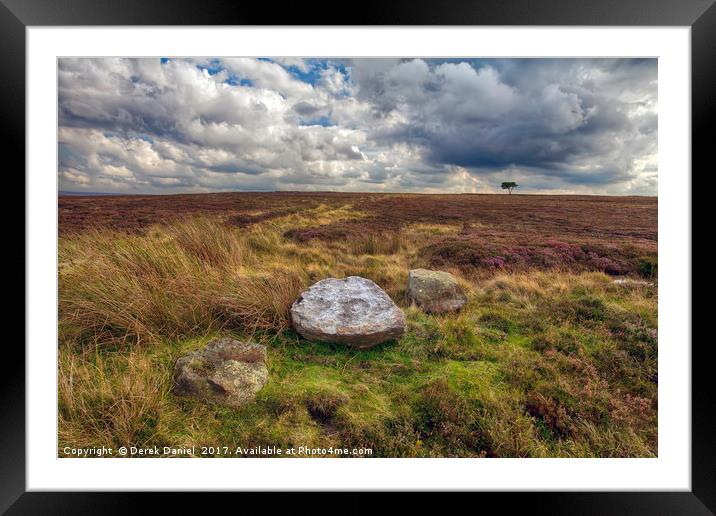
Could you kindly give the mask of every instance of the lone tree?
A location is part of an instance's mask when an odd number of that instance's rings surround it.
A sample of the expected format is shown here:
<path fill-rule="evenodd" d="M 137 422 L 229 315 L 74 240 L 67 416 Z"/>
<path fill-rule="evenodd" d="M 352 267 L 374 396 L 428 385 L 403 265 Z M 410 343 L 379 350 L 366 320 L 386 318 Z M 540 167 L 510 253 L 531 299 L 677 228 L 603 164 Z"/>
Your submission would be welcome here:
<path fill-rule="evenodd" d="M 509 194 L 511 194 L 512 190 L 520 185 L 514 182 L 502 182 L 501 187 L 504 191 L 504 189 L 508 190 Z"/>

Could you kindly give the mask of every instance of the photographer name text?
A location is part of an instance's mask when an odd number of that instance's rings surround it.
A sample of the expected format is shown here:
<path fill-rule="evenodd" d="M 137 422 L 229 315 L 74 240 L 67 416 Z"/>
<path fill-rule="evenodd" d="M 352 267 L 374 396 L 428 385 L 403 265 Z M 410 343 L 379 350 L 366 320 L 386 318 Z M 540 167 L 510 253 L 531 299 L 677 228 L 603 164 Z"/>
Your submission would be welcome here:
<path fill-rule="evenodd" d="M 298 456 L 302 457 L 359 456 L 372 456 L 372 448 L 321 447 L 302 446 L 286 448 L 274 446 L 257 446 L 251 447 L 231 446 L 123 446 L 116 448 L 103 446 L 99 447 L 71 447 L 67 446 L 61 449 L 61 456 L 80 458 L 127 457 L 240 457 L 284 457 Z"/>

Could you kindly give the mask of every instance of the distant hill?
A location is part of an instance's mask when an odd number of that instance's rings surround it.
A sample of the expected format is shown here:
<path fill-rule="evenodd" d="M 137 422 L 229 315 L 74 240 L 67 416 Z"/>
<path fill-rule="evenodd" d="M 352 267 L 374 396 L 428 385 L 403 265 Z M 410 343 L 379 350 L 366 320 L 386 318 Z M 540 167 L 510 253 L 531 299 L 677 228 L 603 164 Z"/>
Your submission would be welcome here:
<path fill-rule="evenodd" d="M 101 192 L 77 192 L 63 191 L 59 191 L 58 194 L 60 196 L 101 196 L 118 195 L 113 193 Z"/>

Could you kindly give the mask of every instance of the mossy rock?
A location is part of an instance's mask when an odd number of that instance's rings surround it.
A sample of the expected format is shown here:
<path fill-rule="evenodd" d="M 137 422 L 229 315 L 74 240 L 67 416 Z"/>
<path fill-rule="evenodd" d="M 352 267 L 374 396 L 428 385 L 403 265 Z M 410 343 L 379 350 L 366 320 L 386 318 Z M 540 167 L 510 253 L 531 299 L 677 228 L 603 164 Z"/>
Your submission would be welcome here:
<path fill-rule="evenodd" d="M 465 305 L 467 298 L 462 288 L 453 275 L 447 272 L 422 269 L 414 269 L 409 272 L 407 291 L 409 299 L 428 313 L 442 313 L 459 311 Z"/>
<path fill-rule="evenodd" d="M 180 357 L 175 363 L 173 393 L 178 396 L 190 397 L 209 402 L 234 407 L 238 407 L 253 399 L 266 383 L 268 378 L 268 370 L 266 364 L 266 347 L 259 344 L 242 342 L 232 339 L 224 338 L 214 340 L 202 349 Z"/>

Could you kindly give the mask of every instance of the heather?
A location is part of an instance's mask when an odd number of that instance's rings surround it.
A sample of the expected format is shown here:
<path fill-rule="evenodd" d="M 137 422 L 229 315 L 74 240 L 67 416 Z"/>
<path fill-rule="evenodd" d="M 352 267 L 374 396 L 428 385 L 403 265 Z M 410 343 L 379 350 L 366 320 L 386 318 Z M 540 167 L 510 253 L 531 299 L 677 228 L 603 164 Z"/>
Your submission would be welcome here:
<path fill-rule="evenodd" d="M 657 455 L 657 202 L 654 198 L 501 195 L 273 194 L 268 193 L 154 197 L 61 198 L 59 257 L 59 450 L 66 446 L 164 446 L 218 444 L 233 446 L 343 446 L 372 448 L 374 457 L 646 457 Z M 377 282 L 407 314 L 408 331 L 401 339 L 364 350 L 302 339 L 291 327 L 289 309 L 301 290 L 321 278 L 359 275 Z M 199 348 L 218 335 L 253 340 L 268 346 L 269 382 L 252 403 L 237 409 L 209 405 L 171 395 L 172 367 L 178 356 Z M 460 313 L 430 316 L 406 301 L 407 271 L 418 266 L 451 271 L 464 287 L 469 301 Z M 614 283 L 624 275 L 642 282 Z"/>

